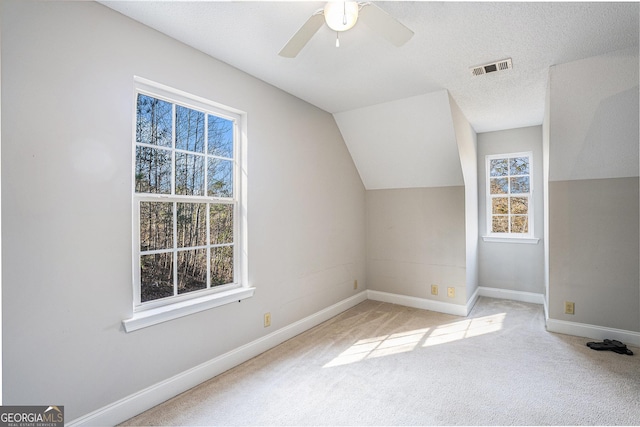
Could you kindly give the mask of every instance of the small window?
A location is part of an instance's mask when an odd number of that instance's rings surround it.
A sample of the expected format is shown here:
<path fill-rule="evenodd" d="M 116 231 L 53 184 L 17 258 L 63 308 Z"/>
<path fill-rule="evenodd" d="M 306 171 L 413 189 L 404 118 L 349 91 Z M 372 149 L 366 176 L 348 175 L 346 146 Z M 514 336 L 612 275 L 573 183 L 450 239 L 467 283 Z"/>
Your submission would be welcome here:
<path fill-rule="evenodd" d="M 133 213 L 134 217 L 134 311 L 141 311 L 240 287 L 242 282 L 240 263 L 241 222 L 239 218 L 241 197 L 239 193 L 241 189 L 239 127 L 241 116 L 218 105 L 177 91 L 137 84 L 135 93 Z"/>
<path fill-rule="evenodd" d="M 487 235 L 495 237 L 529 237 L 533 236 L 532 177 L 532 154 L 530 152 L 499 155 L 492 155 L 486 156 L 487 184 L 486 198 L 487 208 Z"/>

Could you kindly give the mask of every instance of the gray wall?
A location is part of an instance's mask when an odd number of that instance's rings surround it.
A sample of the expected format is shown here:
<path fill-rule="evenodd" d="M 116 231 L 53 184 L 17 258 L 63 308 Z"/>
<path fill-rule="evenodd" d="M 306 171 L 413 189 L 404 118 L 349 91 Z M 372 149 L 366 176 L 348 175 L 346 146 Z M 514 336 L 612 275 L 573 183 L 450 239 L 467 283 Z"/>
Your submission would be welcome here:
<path fill-rule="evenodd" d="M 447 187 L 377 190 L 366 190 L 367 228 L 367 281 L 368 289 L 458 304 L 466 304 L 465 219 L 465 190 L 463 186 Z M 456 298 L 448 298 L 446 291 L 449 286 L 456 287 Z M 432 296 L 429 289 L 433 283 L 439 285 L 439 296 Z"/>
<path fill-rule="evenodd" d="M 638 202 L 638 177 L 589 180 L 557 181 L 550 183 L 549 205 L 551 209 L 550 238 L 551 257 L 550 262 L 551 281 L 550 292 L 550 318 L 559 319 L 632 331 L 640 331 L 639 309 L 640 293 L 638 271 L 639 253 L 638 249 L 640 230 L 638 224 L 639 207 Z M 564 300 L 575 302 L 575 315 L 565 315 L 563 309 Z"/>
<path fill-rule="evenodd" d="M 69 421 L 210 360 L 355 294 L 365 288 L 365 190 L 331 115 L 94 2 L 54 2 L 2 1 L 2 202 L 3 366 L 4 404 L 63 403 Z M 132 315 L 132 201 L 132 161 L 133 79 L 134 74 L 248 112 L 248 224 L 249 284 L 256 287 L 255 297 L 126 334 L 120 322 Z M 263 313 L 272 312 L 272 328 L 263 328 Z M 353 279 L 359 279 L 360 289 L 353 290 Z"/>
<path fill-rule="evenodd" d="M 549 181 L 549 318 L 640 332 L 639 224 L 638 153 L 639 143 L 638 50 L 637 46 L 630 49 L 551 67 L 548 99 L 549 113 L 545 123 L 548 133 Z M 564 301 L 575 301 L 575 315 L 564 314 Z"/>
<path fill-rule="evenodd" d="M 536 244 L 486 242 L 480 239 L 478 252 L 479 260 L 479 286 L 541 294 L 545 293 L 544 280 L 544 247 L 541 240 Z M 542 126 L 530 127 L 483 133 L 478 134 L 478 181 L 479 233 L 481 237 L 487 234 L 486 193 L 486 168 L 485 155 L 533 151 L 533 189 L 534 237 L 542 239 L 544 222 L 543 213 L 543 170 L 542 147 Z"/>

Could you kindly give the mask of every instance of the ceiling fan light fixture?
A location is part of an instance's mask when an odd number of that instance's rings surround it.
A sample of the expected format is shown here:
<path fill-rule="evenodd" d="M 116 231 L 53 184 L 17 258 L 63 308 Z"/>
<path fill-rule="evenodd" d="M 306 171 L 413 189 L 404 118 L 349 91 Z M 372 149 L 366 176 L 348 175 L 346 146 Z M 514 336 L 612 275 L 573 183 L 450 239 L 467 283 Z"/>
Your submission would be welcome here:
<path fill-rule="evenodd" d="M 346 1 L 342 2 L 338 1 L 327 2 L 324 8 L 324 16 L 326 24 L 334 31 L 345 31 L 351 29 L 355 24 L 358 18 L 359 6 L 356 1 Z"/>
<path fill-rule="evenodd" d="M 368 27 L 379 34 L 397 47 L 404 45 L 413 36 L 414 32 L 390 15 L 371 2 L 343 1 L 345 2 L 333 1 L 327 3 L 324 8 L 316 10 L 290 39 L 278 54 L 283 57 L 294 59 L 321 27 L 325 24 L 332 30 L 336 32 L 336 46 L 340 45 L 339 33 L 348 30 L 354 26 L 359 19 L 365 22 Z"/>

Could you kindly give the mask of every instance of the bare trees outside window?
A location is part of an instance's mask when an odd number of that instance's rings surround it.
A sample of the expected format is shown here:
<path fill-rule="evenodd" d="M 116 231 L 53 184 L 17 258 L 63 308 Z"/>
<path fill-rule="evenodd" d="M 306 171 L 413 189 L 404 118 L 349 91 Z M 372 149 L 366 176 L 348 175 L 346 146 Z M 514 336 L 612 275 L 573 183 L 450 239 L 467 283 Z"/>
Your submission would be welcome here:
<path fill-rule="evenodd" d="M 490 234 L 529 235 L 531 220 L 531 153 L 517 153 L 515 154 L 487 156 L 487 172 L 488 188 L 487 195 L 488 217 L 488 228 Z"/>
<path fill-rule="evenodd" d="M 236 267 L 237 233 L 236 214 L 238 207 L 236 192 L 236 121 L 222 114 L 150 94 L 136 93 L 134 205 L 137 227 L 134 261 L 136 268 L 136 305 L 180 296 L 188 293 L 207 290 L 234 283 Z"/>

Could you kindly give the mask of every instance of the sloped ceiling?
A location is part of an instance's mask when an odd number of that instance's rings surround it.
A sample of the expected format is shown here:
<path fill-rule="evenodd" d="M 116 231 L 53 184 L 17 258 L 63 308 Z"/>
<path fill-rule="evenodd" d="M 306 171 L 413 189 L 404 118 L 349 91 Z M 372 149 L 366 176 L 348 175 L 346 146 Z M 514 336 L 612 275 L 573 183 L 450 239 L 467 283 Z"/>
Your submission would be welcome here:
<path fill-rule="evenodd" d="M 443 90 L 431 93 L 333 114 L 364 184 L 366 189 L 455 186 L 464 184 L 447 91 Z"/>
<path fill-rule="evenodd" d="M 324 25 L 295 59 L 284 58 L 277 55 L 288 40 L 313 13 L 324 6 L 325 2 L 293 1 L 139 1 L 98 0 L 103 4 L 298 97 L 334 115 L 367 188 L 388 188 L 451 185 L 461 182 L 459 159 L 453 159 L 454 136 L 449 108 L 437 108 L 442 94 L 448 91 L 474 130 L 484 132 L 542 124 L 549 67 L 630 47 L 638 48 L 640 5 L 636 2 L 474 2 L 392 1 L 374 3 L 416 32 L 414 37 L 402 47 L 396 48 L 361 22 L 340 36 L 342 46 L 335 48 L 335 33 Z M 513 70 L 473 77 L 468 68 L 507 58 L 513 59 Z"/>
<path fill-rule="evenodd" d="M 557 66 L 551 68 L 550 107 L 554 114 L 549 123 L 551 141 L 550 150 L 549 179 L 553 181 L 631 177 L 638 177 L 639 131 L 638 125 L 639 113 L 639 57 L 637 49 L 618 51 Z M 584 91 L 583 87 L 590 87 L 590 91 Z"/>
<path fill-rule="evenodd" d="M 396 48 L 365 25 L 356 24 L 354 28 L 342 34 L 340 48 L 335 48 L 335 33 L 324 25 L 295 59 L 278 57 L 278 52 L 314 11 L 324 6 L 325 2 L 308 1 L 184 1 L 99 0 L 103 4 L 332 113 L 341 112 L 445 89 L 449 91 L 477 133 L 533 125 L 542 124 L 548 67 L 638 45 L 639 7 L 637 2 L 478 2 L 384 1 L 374 3 L 416 32 L 414 37 L 402 47 Z M 513 71 L 472 77 L 468 68 L 508 57 L 513 59 Z"/>

